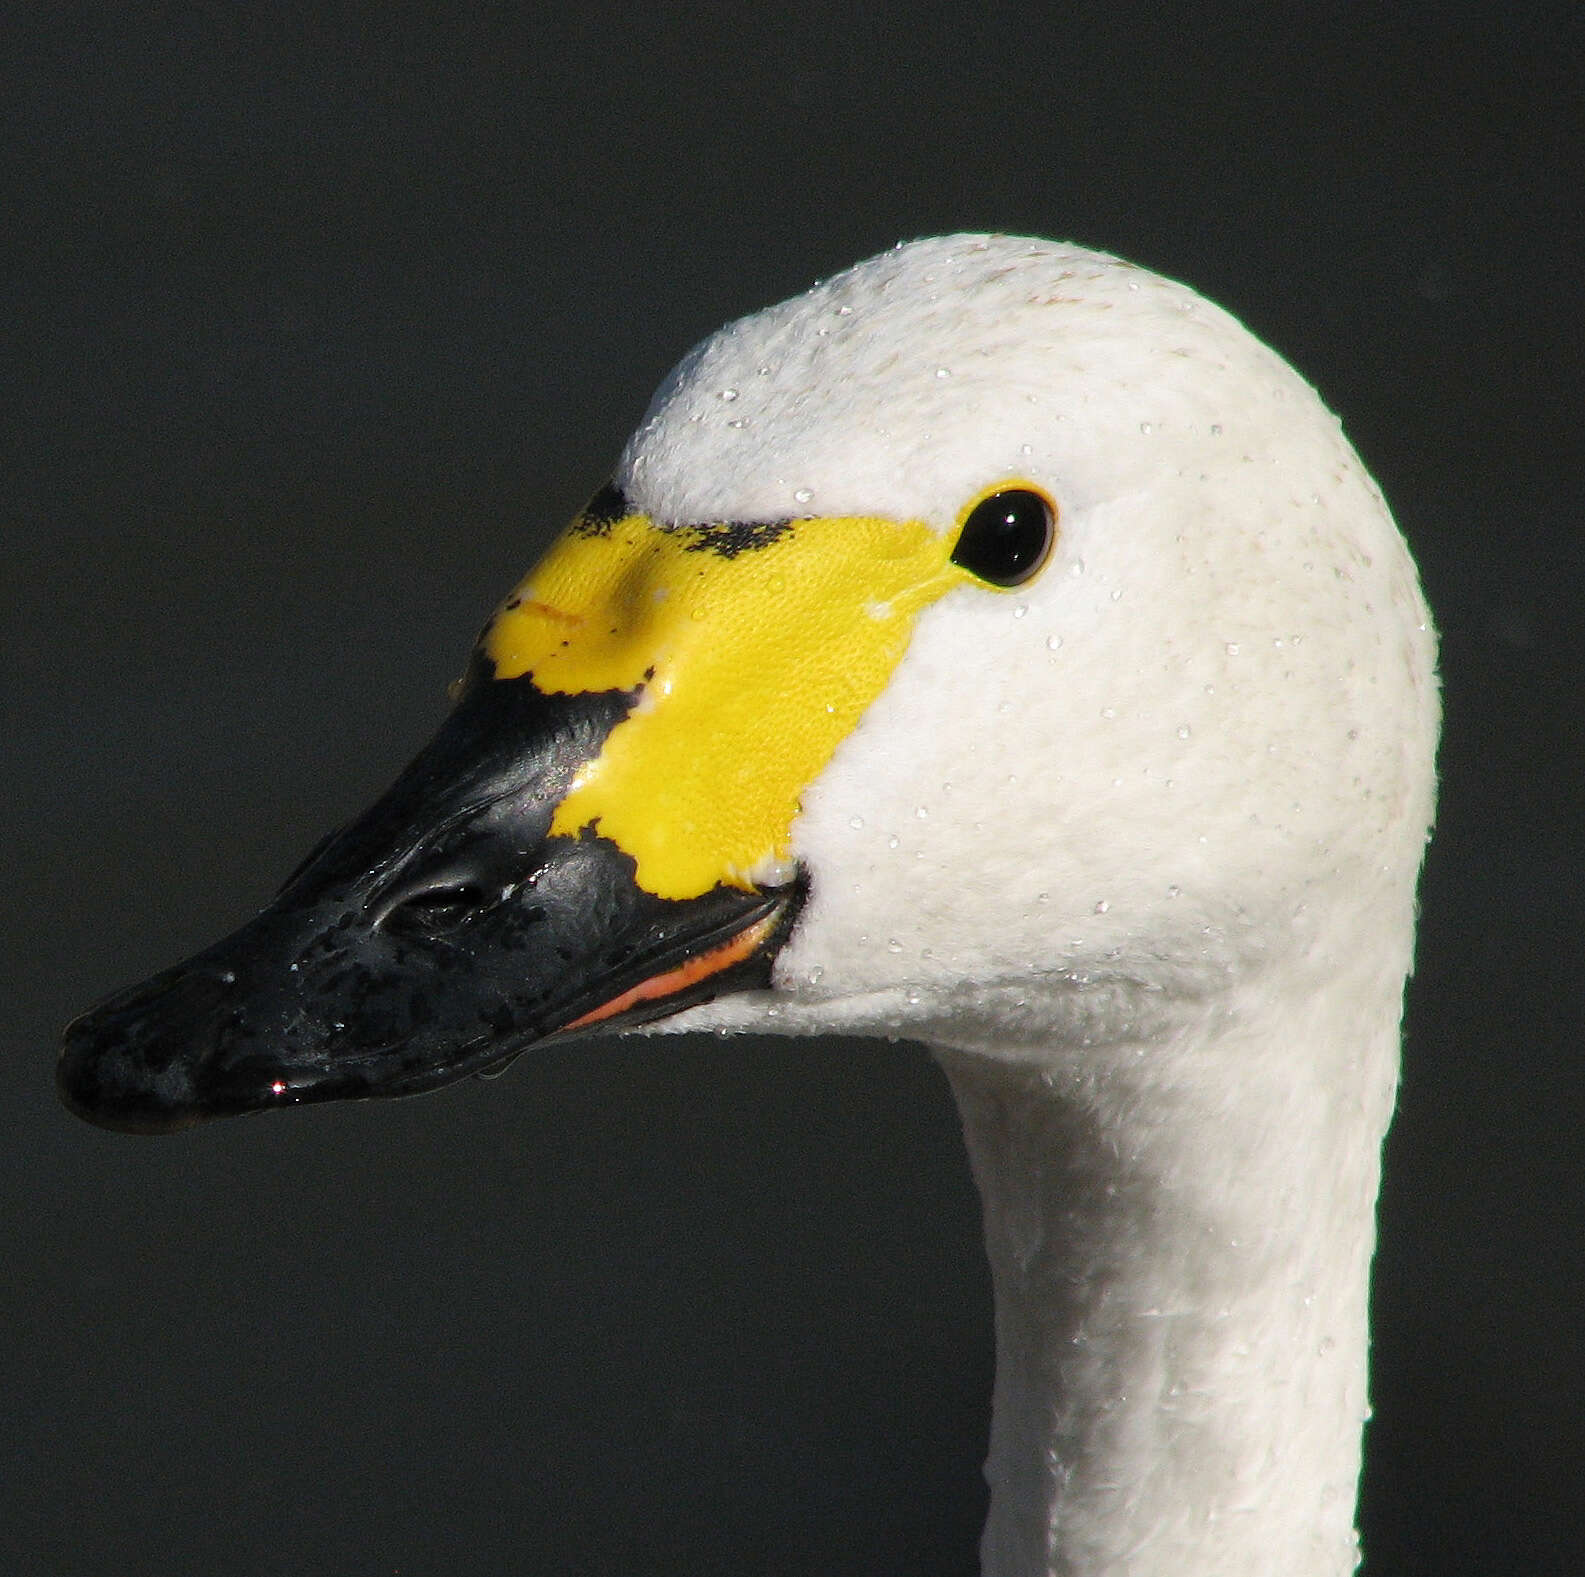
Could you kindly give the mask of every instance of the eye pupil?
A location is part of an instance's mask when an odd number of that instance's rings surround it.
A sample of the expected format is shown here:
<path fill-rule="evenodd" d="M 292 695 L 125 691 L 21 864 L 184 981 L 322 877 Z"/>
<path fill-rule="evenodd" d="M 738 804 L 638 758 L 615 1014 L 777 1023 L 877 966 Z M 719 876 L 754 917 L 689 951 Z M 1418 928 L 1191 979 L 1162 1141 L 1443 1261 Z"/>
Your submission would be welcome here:
<path fill-rule="evenodd" d="M 1044 563 L 1055 536 L 1054 508 L 1044 496 L 1029 489 L 1008 488 L 982 500 L 967 514 L 951 559 L 980 579 L 1002 587 L 1018 586 L 1032 577 Z"/>

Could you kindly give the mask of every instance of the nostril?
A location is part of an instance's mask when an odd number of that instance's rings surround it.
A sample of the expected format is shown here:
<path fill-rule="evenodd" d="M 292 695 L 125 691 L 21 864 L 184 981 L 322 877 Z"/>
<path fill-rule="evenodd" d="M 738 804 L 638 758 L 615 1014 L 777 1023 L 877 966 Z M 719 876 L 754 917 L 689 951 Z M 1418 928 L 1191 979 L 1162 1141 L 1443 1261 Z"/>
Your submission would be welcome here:
<path fill-rule="evenodd" d="M 380 929 L 393 934 L 405 936 L 440 936 L 458 929 L 487 905 L 489 896 L 480 884 L 465 881 L 433 885 L 399 898 L 388 906 L 376 922 Z"/>

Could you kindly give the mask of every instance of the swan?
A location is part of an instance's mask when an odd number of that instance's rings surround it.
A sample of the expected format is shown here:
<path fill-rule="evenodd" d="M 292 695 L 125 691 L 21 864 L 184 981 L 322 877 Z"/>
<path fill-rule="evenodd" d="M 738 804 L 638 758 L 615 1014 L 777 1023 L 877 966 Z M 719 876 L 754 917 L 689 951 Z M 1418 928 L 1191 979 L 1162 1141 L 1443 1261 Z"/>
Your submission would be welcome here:
<path fill-rule="evenodd" d="M 1381 1145 L 1394 1103 L 1402 994 L 1411 962 L 1417 874 L 1432 818 L 1439 709 L 1433 631 L 1404 541 L 1337 422 L 1286 362 L 1192 290 L 1093 250 L 1012 236 L 952 236 L 902 245 L 708 337 L 667 377 L 603 489 L 487 623 L 441 732 L 372 809 L 316 848 L 262 915 L 194 959 L 109 999 L 68 1027 L 57 1075 L 66 1103 L 93 1122 L 140 1132 L 321 1099 L 414 1093 L 502 1065 L 538 1039 L 630 1028 L 904 1036 L 930 1046 L 951 1081 L 982 1203 L 995 1300 L 996 1373 L 982 1560 L 985 1577 L 1349 1573 L 1358 1563 L 1355 1502 L 1367 1398 L 1367 1288 Z"/>

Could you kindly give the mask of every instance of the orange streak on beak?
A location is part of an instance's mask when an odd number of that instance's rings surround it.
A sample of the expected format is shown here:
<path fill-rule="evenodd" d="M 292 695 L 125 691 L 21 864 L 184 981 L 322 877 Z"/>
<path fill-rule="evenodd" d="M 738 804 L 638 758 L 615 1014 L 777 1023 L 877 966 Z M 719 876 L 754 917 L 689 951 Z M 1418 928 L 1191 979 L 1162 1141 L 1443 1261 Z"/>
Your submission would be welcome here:
<path fill-rule="evenodd" d="M 661 999 L 749 957 L 773 931 L 780 916 L 773 912 L 713 949 L 688 960 L 675 968 L 640 983 L 604 1004 L 563 1026 L 565 1031 L 586 1027 L 616 1015 L 642 1002 Z"/>

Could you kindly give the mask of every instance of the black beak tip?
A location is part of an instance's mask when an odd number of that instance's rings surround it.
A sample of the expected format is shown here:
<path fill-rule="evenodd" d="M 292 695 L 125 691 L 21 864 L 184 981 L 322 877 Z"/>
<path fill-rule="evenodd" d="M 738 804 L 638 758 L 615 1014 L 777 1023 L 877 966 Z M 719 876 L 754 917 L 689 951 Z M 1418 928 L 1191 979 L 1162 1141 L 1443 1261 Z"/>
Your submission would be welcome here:
<path fill-rule="evenodd" d="M 63 1103 L 73 1114 L 98 1127 L 114 1131 L 141 1134 L 173 1133 L 197 1124 L 205 1115 L 193 1099 L 190 1081 L 178 1065 L 157 1076 L 127 1047 L 104 1035 L 93 1011 L 68 1024 L 56 1068 L 56 1088 Z"/>

